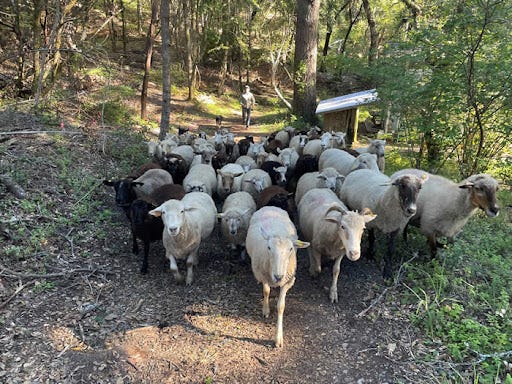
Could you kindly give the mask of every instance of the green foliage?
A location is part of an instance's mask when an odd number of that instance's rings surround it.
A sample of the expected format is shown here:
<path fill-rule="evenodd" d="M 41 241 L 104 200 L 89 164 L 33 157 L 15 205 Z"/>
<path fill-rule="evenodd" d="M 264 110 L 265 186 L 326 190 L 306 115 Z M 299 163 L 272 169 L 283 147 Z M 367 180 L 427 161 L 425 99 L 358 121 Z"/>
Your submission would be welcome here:
<path fill-rule="evenodd" d="M 498 353 L 512 350 L 512 312 L 510 308 L 512 293 L 512 281 L 509 274 L 512 269 L 512 243 L 510 218 L 506 212 L 497 218 L 490 219 L 477 215 L 470 220 L 457 240 L 441 252 L 440 261 L 420 262 L 407 267 L 404 285 L 408 288 L 404 293 L 404 302 L 415 302 L 417 310 L 412 320 L 425 331 L 431 340 L 437 340 L 444 345 L 452 360 L 459 363 L 473 363 L 476 372 L 482 382 L 494 382 L 492 378 L 499 377 L 505 379 L 505 373 L 500 369 L 501 360 L 495 357 Z M 511 195 L 508 191 L 503 193 L 510 202 Z"/>

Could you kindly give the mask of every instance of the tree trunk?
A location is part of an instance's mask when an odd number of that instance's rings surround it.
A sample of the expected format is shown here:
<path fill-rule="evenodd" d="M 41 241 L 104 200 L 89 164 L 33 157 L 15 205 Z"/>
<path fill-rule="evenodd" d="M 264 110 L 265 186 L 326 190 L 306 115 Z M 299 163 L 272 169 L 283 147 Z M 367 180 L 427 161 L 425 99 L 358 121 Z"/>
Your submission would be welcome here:
<path fill-rule="evenodd" d="M 185 58 L 187 74 L 188 96 L 187 100 L 192 100 L 194 96 L 194 73 L 193 50 L 193 44 L 191 38 L 191 10 L 189 0 L 182 0 L 183 10 L 184 30 L 186 49 L 186 56 Z"/>
<path fill-rule="evenodd" d="M 169 0 L 161 0 L 161 32 L 162 46 L 161 50 L 162 56 L 162 105 L 160 127 L 160 132 L 159 136 L 160 140 L 164 139 L 166 134 L 169 130 L 171 106 L 171 97 L 170 93 L 171 83 L 171 73 L 170 69 L 171 64 L 170 59 L 170 25 L 169 27 L 170 9 Z"/>
<path fill-rule="evenodd" d="M 378 33 L 376 28 L 376 24 L 374 16 L 370 6 L 369 0 L 362 0 L 362 2 L 365 12 L 368 24 L 370 37 L 370 44 L 368 56 L 368 61 L 370 65 L 376 61 L 378 54 Z"/>
<path fill-rule="evenodd" d="M 121 12 L 122 30 L 123 53 L 126 55 L 127 51 L 127 46 L 126 27 L 125 8 L 123 0 L 119 0 L 119 4 Z"/>
<path fill-rule="evenodd" d="M 156 26 L 158 14 L 158 0 L 151 0 L 151 18 L 146 40 L 146 56 L 144 68 L 144 74 L 142 86 L 141 97 L 141 119 L 147 120 L 147 95 L 149 80 L 150 73 L 152 61 L 152 57 Z"/>
<path fill-rule="evenodd" d="M 294 84 L 293 111 L 295 115 L 303 118 L 305 122 L 313 125 L 317 124 L 318 120 L 315 113 L 316 107 L 316 79 L 317 57 L 317 41 L 320 0 L 297 0 L 296 17 L 296 31 L 295 48 L 294 71 Z"/>

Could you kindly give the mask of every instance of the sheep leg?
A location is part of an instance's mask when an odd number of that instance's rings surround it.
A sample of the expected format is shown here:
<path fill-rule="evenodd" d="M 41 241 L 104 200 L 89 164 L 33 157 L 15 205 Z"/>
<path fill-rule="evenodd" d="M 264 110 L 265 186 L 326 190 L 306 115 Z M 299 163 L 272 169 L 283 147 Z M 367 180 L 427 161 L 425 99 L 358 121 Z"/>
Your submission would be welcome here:
<path fill-rule="evenodd" d="M 312 277 L 314 277 L 318 276 L 321 272 L 321 255 L 314 247 L 310 246 L 308 249 L 309 259 L 310 263 L 309 272 Z"/>
<path fill-rule="evenodd" d="M 384 263 L 383 278 L 387 280 L 392 278 L 392 260 L 395 250 L 395 238 L 398 233 L 398 230 L 396 230 L 388 234 L 388 248 L 384 258 Z"/>
<path fill-rule="evenodd" d="M 428 235 L 427 237 L 429 245 L 431 257 L 431 259 L 434 259 L 437 255 L 437 247 L 438 249 L 436 235 L 432 234 L 433 235 Z"/>
<path fill-rule="evenodd" d="M 170 269 L 174 276 L 175 280 L 179 283 L 183 281 L 183 277 L 180 273 L 178 269 L 178 267 L 175 257 L 170 254 L 165 255 L 167 256 L 167 257 L 170 261 Z"/>
<path fill-rule="evenodd" d="M 340 265 L 343 258 L 343 255 L 342 255 L 336 259 L 333 266 L 332 275 L 332 284 L 330 290 L 330 299 L 331 303 L 337 303 L 338 301 L 338 294 L 337 287 L 338 279 L 340 271 Z"/>
<path fill-rule="evenodd" d="M 263 299 L 262 312 L 264 317 L 268 319 L 270 312 L 269 304 L 270 286 L 269 284 L 263 283 Z"/>
<path fill-rule="evenodd" d="M 141 271 L 142 274 L 146 274 L 148 270 L 148 258 L 150 246 L 150 242 L 149 240 L 145 240 L 144 243 L 144 253 L 143 260 L 142 264 Z"/>
<path fill-rule="evenodd" d="M 138 254 L 139 250 L 138 246 L 137 239 L 135 232 L 132 231 L 132 253 L 134 254 Z"/>
<path fill-rule="evenodd" d="M 373 228 L 368 230 L 368 243 L 367 254 L 367 258 L 373 260 L 375 256 L 375 232 Z"/>
<path fill-rule="evenodd" d="M 283 321 L 285 306 L 285 299 L 287 291 L 292 287 L 295 281 L 295 276 L 286 284 L 281 287 L 277 304 L 277 320 L 276 333 L 276 337 L 275 341 L 276 347 L 281 348 L 283 345 Z"/>
<path fill-rule="evenodd" d="M 186 281 L 186 285 L 191 285 L 193 281 L 193 267 L 198 264 L 198 256 L 197 258 L 198 252 L 198 248 L 192 251 L 192 253 L 188 256 L 187 261 L 187 270 Z"/>
<path fill-rule="evenodd" d="M 403 231 L 403 239 L 406 244 L 408 241 L 408 229 L 409 223 L 406 223 L 406 224 Z"/>

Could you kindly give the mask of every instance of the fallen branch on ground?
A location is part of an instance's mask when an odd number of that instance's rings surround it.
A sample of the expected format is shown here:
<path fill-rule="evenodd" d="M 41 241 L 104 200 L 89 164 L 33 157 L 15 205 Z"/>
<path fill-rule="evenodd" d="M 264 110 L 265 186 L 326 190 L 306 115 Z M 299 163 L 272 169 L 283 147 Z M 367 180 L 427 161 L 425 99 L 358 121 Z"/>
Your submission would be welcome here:
<path fill-rule="evenodd" d="M 26 193 L 23 188 L 16 183 L 9 175 L 5 174 L 0 174 L 0 183 L 4 184 L 11 193 L 15 195 L 18 199 L 23 199 L 26 197 Z"/>
<path fill-rule="evenodd" d="M 25 273 L 14 271 L 0 264 L 0 275 L 7 277 L 14 277 L 24 279 L 33 279 L 35 278 L 46 279 L 63 277 L 83 272 L 95 274 L 95 273 L 104 274 L 113 274 L 113 271 L 105 270 L 97 268 L 93 269 L 87 268 L 78 268 L 67 271 L 56 273 L 41 274 Z"/>

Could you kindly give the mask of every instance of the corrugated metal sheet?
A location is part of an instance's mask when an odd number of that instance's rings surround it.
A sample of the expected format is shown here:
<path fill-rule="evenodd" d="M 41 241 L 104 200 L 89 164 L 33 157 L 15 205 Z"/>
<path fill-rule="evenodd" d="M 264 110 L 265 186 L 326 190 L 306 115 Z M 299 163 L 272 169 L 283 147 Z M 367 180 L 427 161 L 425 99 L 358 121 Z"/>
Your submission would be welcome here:
<path fill-rule="evenodd" d="M 329 112 L 341 111 L 354 108 L 361 105 L 368 104 L 374 102 L 378 100 L 378 95 L 376 89 L 372 89 L 370 90 L 362 91 L 321 101 L 318 105 L 316 110 L 316 114 L 319 114 Z"/>

